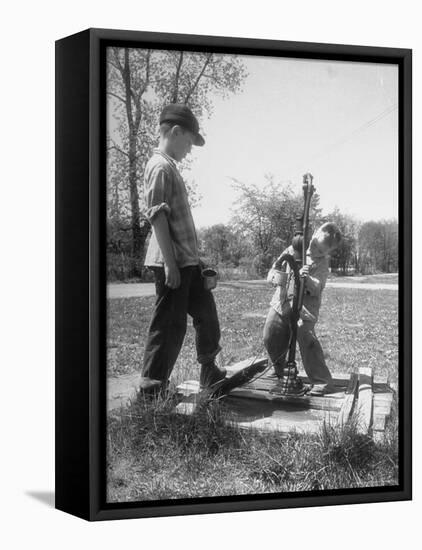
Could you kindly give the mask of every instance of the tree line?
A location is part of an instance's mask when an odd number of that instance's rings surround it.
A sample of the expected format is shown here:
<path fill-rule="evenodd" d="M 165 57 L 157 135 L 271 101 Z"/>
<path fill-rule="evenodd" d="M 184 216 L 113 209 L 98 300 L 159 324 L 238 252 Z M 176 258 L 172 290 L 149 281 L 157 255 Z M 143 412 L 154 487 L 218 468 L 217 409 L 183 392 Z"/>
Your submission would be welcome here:
<path fill-rule="evenodd" d="M 268 175 L 264 187 L 234 181 L 234 185 L 240 194 L 232 218 L 228 224 L 218 224 L 200 230 L 199 237 L 202 255 L 207 262 L 216 266 L 236 268 L 243 266 L 251 275 L 264 276 L 275 259 L 291 242 L 294 234 L 296 217 L 303 211 L 303 196 L 293 190 L 289 183 L 275 183 L 274 178 Z M 352 216 L 343 213 L 336 207 L 332 212 L 323 214 L 319 206 L 320 200 L 319 194 L 314 194 L 311 202 L 310 215 L 310 233 L 324 222 L 331 221 L 337 224 L 343 236 L 341 245 L 331 258 L 331 269 L 342 275 L 353 273 L 365 274 L 398 272 L 398 225 L 396 219 L 361 222 Z"/>

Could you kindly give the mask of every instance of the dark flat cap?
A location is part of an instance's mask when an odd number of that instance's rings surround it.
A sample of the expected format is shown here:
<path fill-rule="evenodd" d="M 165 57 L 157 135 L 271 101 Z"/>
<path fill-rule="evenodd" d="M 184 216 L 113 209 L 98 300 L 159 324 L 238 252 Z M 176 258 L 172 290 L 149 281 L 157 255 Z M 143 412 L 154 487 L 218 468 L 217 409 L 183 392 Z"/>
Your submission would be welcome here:
<path fill-rule="evenodd" d="M 165 122 L 178 124 L 192 133 L 195 139 L 194 141 L 194 145 L 199 146 L 203 146 L 206 142 L 199 132 L 199 123 L 195 116 L 189 108 L 185 104 L 171 103 L 164 107 L 160 116 L 160 125 Z"/>

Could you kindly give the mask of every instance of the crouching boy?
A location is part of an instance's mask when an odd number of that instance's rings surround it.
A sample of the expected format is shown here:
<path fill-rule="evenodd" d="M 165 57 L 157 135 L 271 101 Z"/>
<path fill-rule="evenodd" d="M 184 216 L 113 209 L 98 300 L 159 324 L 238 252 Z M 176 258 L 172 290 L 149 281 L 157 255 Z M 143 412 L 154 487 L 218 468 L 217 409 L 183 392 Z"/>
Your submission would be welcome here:
<path fill-rule="evenodd" d="M 187 313 L 193 318 L 193 325 L 196 332 L 197 361 L 201 364 L 200 381 L 202 387 L 212 386 L 225 377 L 225 370 L 215 365 L 215 358 L 219 351 L 220 330 L 215 302 L 211 291 L 204 288 L 198 251 L 197 237 L 185 185 L 176 165 L 191 151 L 192 145 L 203 146 L 204 140 L 200 133 L 197 119 L 185 104 L 171 104 L 164 107 L 160 117 L 160 143 L 145 167 L 146 215 L 153 229 L 144 265 L 152 269 L 155 277 L 156 299 L 145 347 L 142 377 L 140 383 L 140 394 L 155 394 L 165 389 L 184 340 L 187 324 Z"/>
<path fill-rule="evenodd" d="M 297 331 L 297 338 L 304 368 L 311 384 L 309 391 L 310 395 L 321 395 L 332 390 L 332 378 L 325 361 L 323 351 L 314 329 L 317 322 L 321 301 L 322 292 L 325 286 L 329 270 L 329 255 L 338 248 L 341 241 L 340 231 L 334 223 L 329 222 L 322 225 L 312 236 L 306 256 L 306 264 L 300 271 L 301 276 L 305 278 L 305 288 L 303 300 Z M 278 286 L 271 301 L 264 328 L 264 343 L 277 375 L 281 377 L 286 361 L 290 338 L 290 318 L 294 292 L 294 280 L 292 276 L 286 287 Z M 294 255 L 293 247 L 289 246 L 283 253 L 288 253 Z"/>

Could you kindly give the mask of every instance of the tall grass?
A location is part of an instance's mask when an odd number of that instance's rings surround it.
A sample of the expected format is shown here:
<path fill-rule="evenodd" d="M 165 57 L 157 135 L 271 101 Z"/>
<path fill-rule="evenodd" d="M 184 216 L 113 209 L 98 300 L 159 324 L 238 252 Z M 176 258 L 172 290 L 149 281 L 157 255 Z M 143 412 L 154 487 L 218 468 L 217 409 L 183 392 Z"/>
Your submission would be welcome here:
<path fill-rule="evenodd" d="M 153 403 L 145 401 L 137 402 L 110 417 L 108 429 L 108 498 L 110 502 L 269 493 L 276 493 L 393 485 L 398 484 L 397 430 L 390 429 L 383 444 L 376 444 L 370 436 L 357 433 L 356 422 L 351 421 L 343 429 L 322 423 L 318 434 L 264 434 L 251 430 L 244 430 L 226 422 L 231 419 L 223 401 L 204 401 L 190 417 L 174 413 L 175 394 L 169 398 L 159 398 Z"/>

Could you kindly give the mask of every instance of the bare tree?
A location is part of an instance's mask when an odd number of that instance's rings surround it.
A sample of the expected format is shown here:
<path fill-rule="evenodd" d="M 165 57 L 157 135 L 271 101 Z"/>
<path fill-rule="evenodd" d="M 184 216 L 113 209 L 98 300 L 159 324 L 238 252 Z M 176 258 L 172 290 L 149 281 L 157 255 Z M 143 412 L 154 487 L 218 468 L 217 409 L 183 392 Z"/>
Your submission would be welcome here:
<path fill-rule="evenodd" d="M 237 56 L 198 52 L 149 50 L 136 48 L 112 48 L 107 49 L 107 78 L 108 112 L 109 120 L 113 120 L 113 129 L 109 130 L 108 165 L 108 181 L 109 199 L 112 192 L 116 205 L 116 191 L 119 195 L 118 203 L 122 211 L 120 229 L 126 231 L 129 225 L 132 236 L 131 254 L 139 260 L 143 259 L 145 241 L 150 230 L 149 223 L 143 215 L 144 207 L 141 186 L 145 165 L 156 143 L 158 130 L 159 114 L 164 104 L 171 102 L 181 102 L 189 105 L 200 120 L 212 114 L 213 98 L 216 93 L 224 97 L 241 90 L 241 85 L 246 76 L 243 64 Z M 120 178 L 121 184 L 112 186 L 110 182 L 117 177 Z"/>

